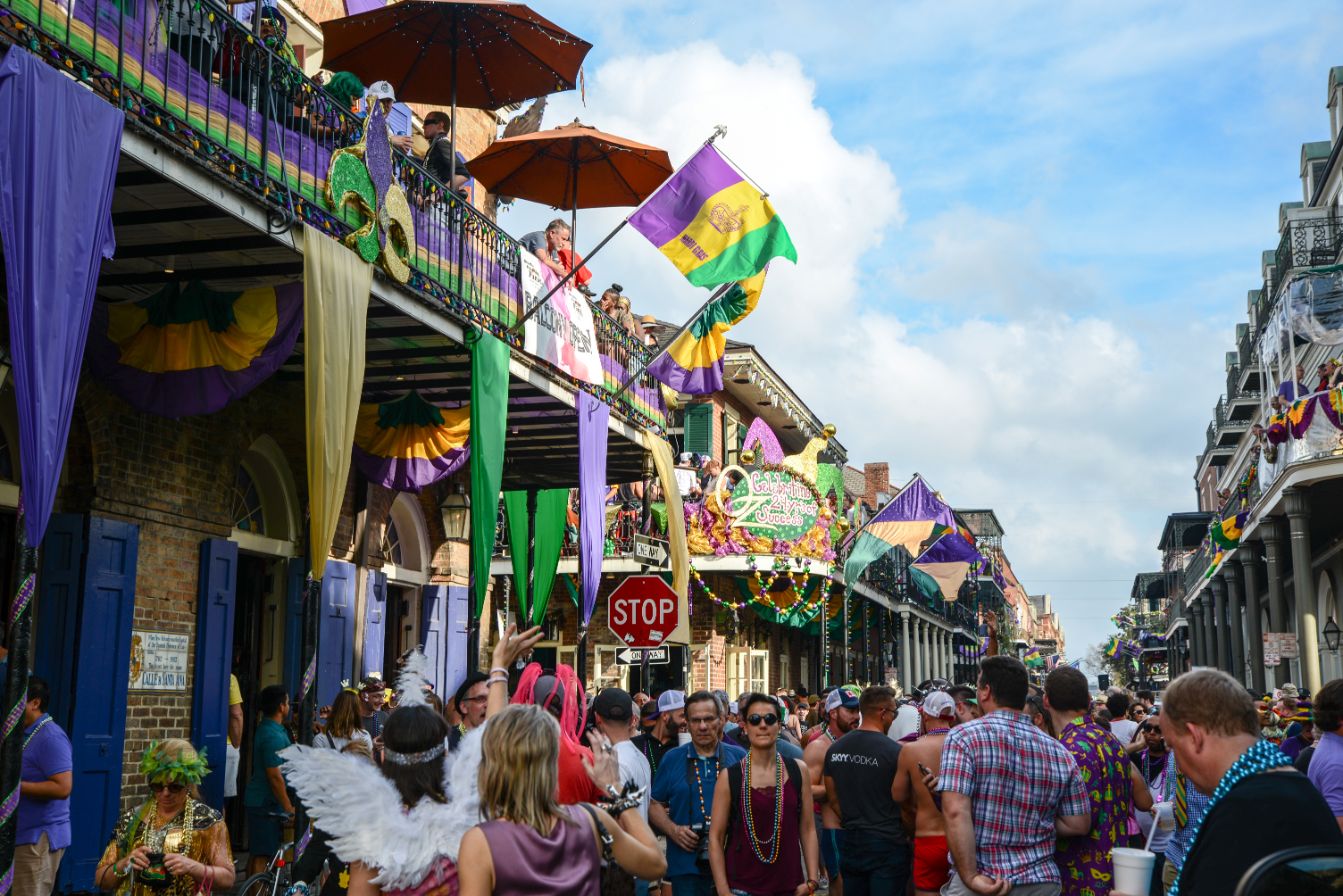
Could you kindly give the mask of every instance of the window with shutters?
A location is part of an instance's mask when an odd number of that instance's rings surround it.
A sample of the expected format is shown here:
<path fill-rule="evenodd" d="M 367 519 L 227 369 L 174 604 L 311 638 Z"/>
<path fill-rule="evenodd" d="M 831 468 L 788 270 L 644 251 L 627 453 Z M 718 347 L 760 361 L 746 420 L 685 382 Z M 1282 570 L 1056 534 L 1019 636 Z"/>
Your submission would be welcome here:
<path fill-rule="evenodd" d="M 739 463 L 740 452 L 746 429 L 736 414 L 729 410 L 725 410 L 724 417 L 722 449 L 723 466 L 729 466 Z"/>
<path fill-rule="evenodd" d="M 683 434 L 682 451 L 707 456 L 712 453 L 712 434 L 713 406 L 709 402 L 690 406 L 685 409 L 683 419 Z"/>

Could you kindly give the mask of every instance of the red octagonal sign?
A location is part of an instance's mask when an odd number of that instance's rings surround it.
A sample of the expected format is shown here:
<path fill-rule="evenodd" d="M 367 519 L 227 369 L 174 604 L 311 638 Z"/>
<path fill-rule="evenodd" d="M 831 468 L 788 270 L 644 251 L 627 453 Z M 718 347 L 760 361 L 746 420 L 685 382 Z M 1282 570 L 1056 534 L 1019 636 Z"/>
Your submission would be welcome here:
<path fill-rule="evenodd" d="M 626 647 L 651 648 L 661 646 L 678 625 L 678 601 L 675 591 L 660 576 L 652 575 L 628 576 L 608 597 L 608 628 Z"/>

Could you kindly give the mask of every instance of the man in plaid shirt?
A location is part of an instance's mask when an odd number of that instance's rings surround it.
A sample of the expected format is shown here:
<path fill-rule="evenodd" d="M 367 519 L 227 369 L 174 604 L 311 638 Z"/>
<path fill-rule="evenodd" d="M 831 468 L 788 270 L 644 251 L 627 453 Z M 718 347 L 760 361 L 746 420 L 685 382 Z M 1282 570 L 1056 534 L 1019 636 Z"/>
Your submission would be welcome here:
<path fill-rule="evenodd" d="M 1090 804 L 1076 763 L 1066 748 L 1035 727 L 1024 709 L 1029 680 L 1023 663 L 1009 656 L 993 656 L 982 661 L 977 695 L 985 717 L 953 728 L 944 742 L 939 783 L 955 873 L 943 891 L 946 896 L 971 894 L 1027 896 L 1059 896 L 1061 877 L 1055 860 L 1056 836 L 1081 836 L 1090 829 Z"/>

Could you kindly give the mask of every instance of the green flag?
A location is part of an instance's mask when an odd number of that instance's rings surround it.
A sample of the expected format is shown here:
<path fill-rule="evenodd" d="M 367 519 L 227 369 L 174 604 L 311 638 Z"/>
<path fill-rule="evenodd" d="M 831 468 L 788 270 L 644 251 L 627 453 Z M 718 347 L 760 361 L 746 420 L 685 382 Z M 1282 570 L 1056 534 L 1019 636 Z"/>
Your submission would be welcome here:
<path fill-rule="evenodd" d="M 509 491 L 504 494 L 510 549 L 514 574 L 514 589 L 521 607 L 526 588 L 529 564 L 534 558 L 535 572 L 530 624 L 539 625 L 544 619 L 563 543 L 569 490 L 564 488 L 537 491 L 535 530 L 535 557 L 529 559 L 527 549 L 528 529 L 527 492 L 522 490 Z"/>
<path fill-rule="evenodd" d="M 470 553 L 473 577 L 472 618 L 479 618 L 490 579 L 490 564 L 493 552 L 505 448 L 508 393 L 508 367 L 510 355 L 508 345 L 487 332 L 475 329 L 467 333 L 466 340 L 471 353 L 470 466 L 472 512 Z"/>

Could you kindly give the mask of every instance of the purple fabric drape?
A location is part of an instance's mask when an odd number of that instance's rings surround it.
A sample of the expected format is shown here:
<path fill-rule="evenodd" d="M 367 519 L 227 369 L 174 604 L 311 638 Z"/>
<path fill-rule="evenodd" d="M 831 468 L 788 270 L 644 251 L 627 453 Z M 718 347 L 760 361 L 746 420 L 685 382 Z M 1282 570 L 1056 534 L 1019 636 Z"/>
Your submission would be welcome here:
<path fill-rule="evenodd" d="M 25 532 L 30 545 L 39 545 L 48 522 L 63 461 L 101 258 L 111 258 L 115 247 L 110 211 L 123 127 L 122 112 L 19 47 L 11 47 L 0 66 L 0 239 L 3 243 L 8 302 L 9 337 L 19 421 Z M 77 123 L 77 138 L 61 128 Z"/>
<path fill-rule="evenodd" d="M 955 517 L 950 507 L 936 496 L 933 491 L 922 478 L 916 476 L 904 489 L 873 517 L 869 524 L 890 521 L 908 521 L 929 520 L 948 527 L 955 527 Z"/>
<path fill-rule="evenodd" d="M 579 391 L 577 404 L 579 452 L 580 543 L 580 561 L 582 608 L 581 625 L 586 628 L 593 614 L 599 588 L 604 547 L 603 531 L 605 520 L 605 507 L 609 406 L 584 391 Z"/>

